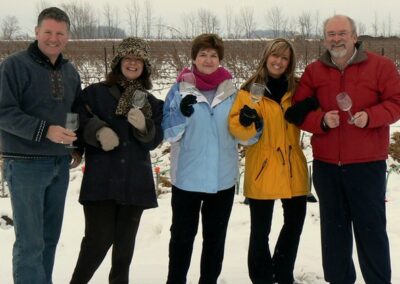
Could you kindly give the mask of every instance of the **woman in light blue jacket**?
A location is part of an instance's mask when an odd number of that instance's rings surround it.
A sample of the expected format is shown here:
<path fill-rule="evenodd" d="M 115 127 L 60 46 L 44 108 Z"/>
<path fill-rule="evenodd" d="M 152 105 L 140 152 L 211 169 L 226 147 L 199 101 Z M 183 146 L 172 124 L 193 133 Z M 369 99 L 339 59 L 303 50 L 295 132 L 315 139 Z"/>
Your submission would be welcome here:
<path fill-rule="evenodd" d="M 201 34 L 192 41 L 191 57 L 193 61 L 191 68 L 185 68 L 178 77 L 176 82 L 168 93 L 164 106 L 163 128 L 165 139 L 171 143 L 172 216 L 171 237 L 169 247 L 169 270 L 167 284 L 186 284 L 186 276 L 190 265 L 193 243 L 197 232 L 200 211 L 202 215 L 203 239 L 203 247 L 201 259 L 201 269 L 199 283 L 216 283 L 222 267 L 226 233 L 233 202 L 236 179 L 238 174 L 238 161 L 237 140 L 229 133 L 228 124 L 228 116 L 236 94 L 236 90 L 232 82 L 232 77 L 228 70 L 220 66 L 224 53 L 223 43 L 220 37 L 214 34 Z M 190 76 L 196 78 L 189 81 Z"/>

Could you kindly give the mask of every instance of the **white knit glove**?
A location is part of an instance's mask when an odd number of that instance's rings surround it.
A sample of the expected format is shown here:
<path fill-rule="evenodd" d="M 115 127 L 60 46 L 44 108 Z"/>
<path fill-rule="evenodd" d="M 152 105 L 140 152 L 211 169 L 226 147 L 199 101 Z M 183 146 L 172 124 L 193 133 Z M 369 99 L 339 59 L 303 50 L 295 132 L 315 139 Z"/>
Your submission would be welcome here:
<path fill-rule="evenodd" d="M 96 133 L 96 137 L 99 142 L 100 142 L 101 146 L 104 151 L 108 151 L 112 150 L 118 146 L 119 144 L 119 139 L 117 135 L 111 128 L 107 127 L 101 127 Z"/>
<path fill-rule="evenodd" d="M 129 123 L 136 128 L 141 132 L 145 132 L 146 130 L 146 122 L 145 117 L 143 113 L 140 109 L 136 108 L 131 108 L 128 114 L 127 118 Z"/>

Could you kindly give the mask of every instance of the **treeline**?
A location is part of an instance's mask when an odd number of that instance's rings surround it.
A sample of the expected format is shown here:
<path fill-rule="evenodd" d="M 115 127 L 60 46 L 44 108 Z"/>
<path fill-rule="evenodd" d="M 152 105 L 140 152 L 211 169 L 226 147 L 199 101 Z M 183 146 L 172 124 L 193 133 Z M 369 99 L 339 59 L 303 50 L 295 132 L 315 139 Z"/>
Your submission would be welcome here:
<path fill-rule="evenodd" d="M 68 44 L 64 54 L 68 58 L 75 64 L 81 75 L 84 85 L 103 80 L 105 75 L 109 70 L 109 66 L 120 40 L 72 40 Z M 170 86 L 179 71 L 184 67 L 190 65 L 190 40 L 154 40 L 149 40 L 151 55 L 151 61 L 153 68 L 153 79 L 157 80 L 159 86 L 163 89 L 163 85 Z M 243 82 L 255 70 L 262 52 L 268 40 L 262 39 L 256 40 L 225 40 L 225 57 L 223 61 L 224 65 L 231 70 L 239 84 Z M 324 51 L 321 40 L 310 40 L 294 39 L 293 41 L 298 61 L 297 68 L 298 76 L 304 70 L 305 66 L 320 56 Z M 395 61 L 396 65 L 400 68 L 400 39 L 396 38 L 383 38 L 379 39 L 366 37 L 361 37 L 365 48 L 376 53 L 382 54 L 390 58 Z M 12 53 L 26 48 L 31 41 L 0 41 L 0 63 L 6 57 Z"/>
<path fill-rule="evenodd" d="M 277 37 L 281 36 L 291 38 L 314 39 L 321 38 L 323 21 L 318 11 L 303 10 L 296 16 L 288 16 L 278 3 L 271 7 L 268 2 L 260 6 L 237 6 L 228 5 L 218 14 L 211 8 L 188 9 L 190 7 L 183 7 L 178 19 L 175 19 L 175 23 L 169 23 L 163 11 L 158 11 L 151 0 L 131 0 L 124 5 L 116 5 L 111 1 L 99 7 L 94 2 L 70 0 L 58 5 L 69 14 L 71 21 L 71 34 L 73 39 L 109 39 L 122 38 L 128 36 L 138 36 L 146 38 L 163 39 L 183 39 L 192 38 L 201 33 L 217 33 L 226 38 L 236 39 L 241 38 Z M 389 37 L 399 34 L 398 26 L 390 14 L 385 16 L 381 20 L 376 12 L 374 18 L 368 26 L 364 23 L 356 20 L 358 28 L 358 34 L 365 35 Z M 13 39 L 26 39 L 31 36 L 22 34 L 18 18 L 9 14 L 0 20 L 0 38 L 8 40 Z M 36 15 L 44 8 L 54 5 L 48 0 L 38 0 L 36 6 Z M 260 12 L 263 20 L 257 21 L 260 17 Z"/>

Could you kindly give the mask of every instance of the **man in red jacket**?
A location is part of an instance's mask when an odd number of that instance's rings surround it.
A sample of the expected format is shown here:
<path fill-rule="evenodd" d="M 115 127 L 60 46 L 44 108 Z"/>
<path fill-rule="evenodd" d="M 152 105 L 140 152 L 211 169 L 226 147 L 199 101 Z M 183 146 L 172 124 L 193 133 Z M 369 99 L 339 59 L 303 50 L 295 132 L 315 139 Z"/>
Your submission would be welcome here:
<path fill-rule="evenodd" d="M 388 155 L 389 137 L 389 125 L 400 119 L 400 77 L 393 62 L 384 57 L 364 51 L 361 44 L 357 39 L 355 23 L 351 18 L 341 15 L 335 15 L 324 22 L 324 45 L 327 50 L 320 59 L 307 66 L 294 97 L 296 105 L 286 113 L 287 120 L 300 125 L 303 130 L 313 133 L 312 144 L 314 158 L 313 167 L 313 182 L 320 201 L 320 211 L 323 265 L 326 282 L 345 284 L 355 282 L 356 274 L 352 258 L 353 230 L 361 269 L 365 282 L 370 284 L 391 283 L 391 274 L 389 244 L 386 229 L 385 198 L 385 188 L 386 160 Z M 352 103 L 348 106 L 340 108 L 337 101 L 337 95 L 346 91 Z M 319 103 L 320 109 L 309 112 L 316 99 Z M 349 119 L 349 106 L 353 119 Z"/>

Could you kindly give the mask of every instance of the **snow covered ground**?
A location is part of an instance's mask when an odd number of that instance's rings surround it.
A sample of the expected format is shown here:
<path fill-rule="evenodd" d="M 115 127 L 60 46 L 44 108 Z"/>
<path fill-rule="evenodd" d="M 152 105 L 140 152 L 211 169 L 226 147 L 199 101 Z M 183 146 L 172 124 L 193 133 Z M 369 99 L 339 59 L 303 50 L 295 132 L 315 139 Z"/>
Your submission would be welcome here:
<path fill-rule="evenodd" d="M 162 189 L 168 192 L 159 196 L 159 208 L 146 210 L 142 217 L 137 239 L 135 252 L 130 272 L 131 283 L 148 284 L 158 284 L 165 283 L 167 277 L 169 232 L 171 221 L 170 195 L 168 187 Z M 75 265 L 79 251 L 81 239 L 84 232 L 84 220 L 82 207 L 78 202 L 79 191 L 82 174 L 81 167 L 71 170 L 71 178 L 66 202 L 63 228 L 57 252 L 53 276 L 54 284 L 63 284 L 68 283 Z M 242 203 L 244 197 L 239 193 L 235 199 L 227 235 L 225 255 L 222 272 L 217 284 L 251 284 L 247 270 L 247 253 L 249 233 L 249 211 L 248 206 Z M 312 284 L 325 283 L 322 270 L 319 217 L 318 203 L 308 203 L 307 214 L 299 249 L 295 270 L 295 277 L 298 283 L 305 284 Z M 387 227 L 390 241 L 392 265 L 392 283 L 396 284 L 400 282 L 400 174 L 391 173 L 388 184 L 387 201 Z M 0 220 L 0 284 L 12 284 L 12 247 L 14 240 L 14 232 L 12 227 L 8 227 Z M 201 227 L 195 242 L 191 265 L 188 275 L 188 283 L 198 283 L 201 246 Z M 273 248 L 283 221 L 281 204 L 278 200 L 275 206 L 273 226 L 269 241 Z M 152 152 L 153 163 L 160 168 L 161 173 L 168 173 L 169 165 L 168 155 L 163 154 L 166 144 Z M 109 253 L 90 283 L 95 284 L 108 283 L 108 275 L 110 267 L 110 255 Z M 12 216 L 11 206 L 9 198 L 0 198 L 0 215 Z M 364 283 L 359 269 L 355 250 L 354 255 L 357 271 L 357 284 Z M 311 148 L 307 146 L 304 150 L 308 160 L 312 161 Z M 390 128 L 394 131 L 400 131 L 400 122 Z M 308 135 L 303 141 L 308 145 Z M 389 159 L 388 164 L 394 162 Z"/>
<path fill-rule="evenodd" d="M 159 208 L 146 210 L 142 218 L 137 240 L 136 248 L 130 274 L 131 282 L 143 284 L 154 284 L 165 283 L 167 274 L 168 258 L 169 227 L 171 222 L 170 193 L 165 193 L 159 196 Z M 64 224 L 57 252 L 54 273 L 54 284 L 68 283 L 79 253 L 80 242 L 84 231 L 84 221 L 82 207 L 77 201 L 82 173 L 80 167 L 71 171 L 71 180 L 66 203 Z M 227 234 L 225 258 L 222 272 L 218 284 L 242 284 L 251 283 L 248 277 L 246 261 L 249 231 L 249 213 L 248 206 L 242 203 L 243 197 L 239 194 L 235 200 Z M 318 203 L 308 203 L 308 211 L 299 249 L 295 272 L 295 277 L 299 283 L 324 283 L 321 262 Z M 390 177 L 388 187 L 388 200 L 387 205 L 388 227 L 392 257 L 393 283 L 400 283 L 400 175 L 393 173 Z M 12 245 L 14 241 L 14 235 L 13 228 L 2 225 L 0 231 L 0 283 L 8 284 L 12 282 Z M 188 276 L 188 283 L 197 283 L 199 274 L 199 266 L 201 246 L 201 238 L 196 238 L 191 267 Z M 110 265 L 110 255 L 108 255 L 90 283 L 101 284 L 107 282 Z M 271 236 L 271 245 L 275 243 L 282 221 L 282 212 L 279 200 L 275 207 L 273 226 Z M 157 149 L 152 155 L 163 172 L 168 164 L 168 157 L 161 154 L 162 149 Z M 9 198 L 0 198 L 0 214 L 11 216 L 11 207 Z M 357 283 L 364 283 L 357 265 L 358 278 Z"/>

